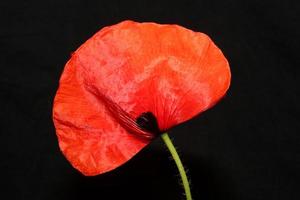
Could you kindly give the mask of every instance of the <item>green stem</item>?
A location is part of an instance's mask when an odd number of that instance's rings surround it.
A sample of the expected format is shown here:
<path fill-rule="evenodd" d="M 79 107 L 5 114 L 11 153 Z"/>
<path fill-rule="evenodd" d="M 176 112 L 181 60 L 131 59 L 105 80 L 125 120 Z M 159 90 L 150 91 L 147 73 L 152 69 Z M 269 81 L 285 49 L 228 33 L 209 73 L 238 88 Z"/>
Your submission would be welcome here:
<path fill-rule="evenodd" d="M 187 200 L 192 200 L 191 191 L 190 193 L 190 188 L 186 173 L 179 156 L 169 136 L 168 137 L 168 133 L 165 133 L 161 135 L 162 138 L 169 150 L 176 164 L 179 171 L 181 177 Z"/>

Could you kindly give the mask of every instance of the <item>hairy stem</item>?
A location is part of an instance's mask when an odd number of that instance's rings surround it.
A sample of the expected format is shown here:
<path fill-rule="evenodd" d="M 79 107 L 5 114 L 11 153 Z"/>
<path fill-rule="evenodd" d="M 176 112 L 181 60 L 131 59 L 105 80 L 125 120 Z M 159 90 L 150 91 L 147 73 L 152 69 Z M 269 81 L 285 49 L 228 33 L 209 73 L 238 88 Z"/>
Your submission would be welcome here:
<path fill-rule="evenodd" d="M 182 181 L 185 192 L 186 198 L 188 200 L 192 200 L 191 191 L 190 193 L 190 188 L 186 173 L 179 156 L 169 136 L 168 137 L 168 133 L 165 133 L 161 135 L 162 138 L 169 150 L 176 164 L 180 174 Z"/>

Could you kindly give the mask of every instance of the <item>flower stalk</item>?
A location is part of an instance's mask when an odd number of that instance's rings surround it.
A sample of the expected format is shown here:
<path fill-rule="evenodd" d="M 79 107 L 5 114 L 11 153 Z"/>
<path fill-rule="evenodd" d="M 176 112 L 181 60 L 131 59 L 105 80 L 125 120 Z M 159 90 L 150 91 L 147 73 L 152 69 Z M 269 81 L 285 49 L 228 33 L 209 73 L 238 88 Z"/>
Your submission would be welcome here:
<path fill-rule="evenodd" d="M 192 198 L 189 183 L 185 170 L 178 154 L 175 147 L 174 146 L 169 136 L 168 137 L 168 133 L 165 133 L 161 135 L 162 138 L 170 152 L 176 164 L 180 174 L 183 186 L 185 191 L 186 199 L 188 200 L 192 200 Z"/>

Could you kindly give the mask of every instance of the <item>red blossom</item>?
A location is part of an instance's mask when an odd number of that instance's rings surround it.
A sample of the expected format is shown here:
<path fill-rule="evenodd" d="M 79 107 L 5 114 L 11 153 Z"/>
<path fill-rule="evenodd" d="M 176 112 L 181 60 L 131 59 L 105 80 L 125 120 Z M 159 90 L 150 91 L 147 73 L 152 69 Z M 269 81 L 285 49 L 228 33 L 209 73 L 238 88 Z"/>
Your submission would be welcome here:
<path fill-rule="evenodd" d="M 149 129 L 141 127 L 141 123 L 137 123 L 137 119 L 142 119 L 143 115 L 151 114 L 157 122 L 157 128 L 161 133 L 195 116 L 213 106 L 226 92 L 230 84 L 230 71 L 228 63 L 223 54 L 207 35 L 189 30 L 177 25 L 162 25 L 154 23 L 139 23 L 131 21 L 125 21 L 115 25 L 103 28 L 76 50 L 66 65 L 60 80 L 59 88 L 55 97 L 53 109 L 53 117 L 60 148 L 63 153 L 73 166 L 85 175 L 97 175 L 114 169 L 127 161 L 153 140 L 156 135 Z"/>

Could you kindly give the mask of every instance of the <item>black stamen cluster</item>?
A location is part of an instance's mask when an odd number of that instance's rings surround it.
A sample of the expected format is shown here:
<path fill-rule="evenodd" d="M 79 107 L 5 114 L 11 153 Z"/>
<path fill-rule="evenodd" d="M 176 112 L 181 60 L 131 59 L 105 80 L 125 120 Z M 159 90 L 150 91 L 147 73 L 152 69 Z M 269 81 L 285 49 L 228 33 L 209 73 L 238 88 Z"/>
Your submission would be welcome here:
<path fill-rule="evenodd" d="M 157 136 L 161 134 L 161 131 L 159 129 L 156 117 L 154 116 L 152 112 L 143 112 L 138 118 L 137 116 L 136 122 L 139 127 L 143 130 L 151 133 L 155 136 Z"/>

